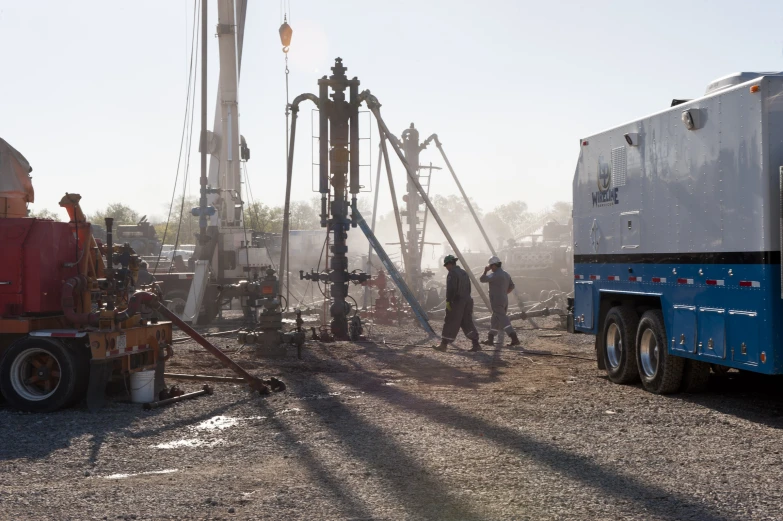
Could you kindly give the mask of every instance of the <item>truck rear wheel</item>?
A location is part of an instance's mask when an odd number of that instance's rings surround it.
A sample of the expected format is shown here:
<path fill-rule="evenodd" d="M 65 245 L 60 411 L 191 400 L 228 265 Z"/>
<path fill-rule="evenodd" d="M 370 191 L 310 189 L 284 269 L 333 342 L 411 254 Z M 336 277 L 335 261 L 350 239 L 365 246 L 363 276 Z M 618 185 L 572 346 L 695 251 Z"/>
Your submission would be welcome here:
<path fill-rule="evenodd" d="M 81 397 L 76 395 L 81 387 L 78 382 L 87 379 L 88 375 L 84 370 L 84 364 L 80 363 L 80 357 L 59 341 L 49 338 L 26 337 L 17 341 L 9 347 L 0 363 L 0 390 L 7 401 L 14 408 L 28 412 L 51 412 L 70 405 Z"/>
<path fill-rule="evenodd" d="M 603 343 L 601 350 L 608 377 L 612 382 L 619 384 L 626 384 L 638 381 L 639 376 L 637 368 L 637 361 L 635 347 L 636 332 L 639 321 L 638 317 L 634 310 L 625 306 L 617 306 L 610 309 L 605 319 L 601 338 Z"/>
<path fill-rule="evenodd" d="M 684 359 L 668 353 L 665 327 L 662 312 L 658 310 L 649 310 L 643 314 L 639 324 L 636 340 L 637 361 L 641 380 L 645 389 L 656 394 L 668 394 L 678 391 L 683 381 Z"/>

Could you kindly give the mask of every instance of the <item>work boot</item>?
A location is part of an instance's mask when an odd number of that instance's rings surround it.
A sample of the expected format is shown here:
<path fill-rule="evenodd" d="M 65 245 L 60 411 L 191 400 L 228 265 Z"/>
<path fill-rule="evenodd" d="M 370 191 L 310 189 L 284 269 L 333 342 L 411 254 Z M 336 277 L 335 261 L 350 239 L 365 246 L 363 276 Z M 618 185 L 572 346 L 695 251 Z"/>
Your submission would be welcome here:
<path fill-rule="evenodd" d="M 447 349 L 448 342 L 444 340 L 442 340 L 440 344 L 436 346 L 434 346 L 434 349 L 443 352 L 445 352 Z"/>
<path fill-rule="evenodd" d="M 479 342 L 478 339 L 474 339 L 473 341 L 472 339 L 472 348 L 468 351 L 473 352 L 477 352 L 482 350 Z"/>
<path fill-rule="evenodd" d="M 517 335 L 516 332 L 513 332 L 509 334 L 511 341 L 508 345 L 509 347 L 512 346 L 516 346 L 521 345 L 521 344 Z"/>
<path fill-rule="evenodd" d="M 481 343 L 481 344 L 489 346 L 494 346 L 494 341 L 495 335 L 489 332 L 487 340 Z"/>

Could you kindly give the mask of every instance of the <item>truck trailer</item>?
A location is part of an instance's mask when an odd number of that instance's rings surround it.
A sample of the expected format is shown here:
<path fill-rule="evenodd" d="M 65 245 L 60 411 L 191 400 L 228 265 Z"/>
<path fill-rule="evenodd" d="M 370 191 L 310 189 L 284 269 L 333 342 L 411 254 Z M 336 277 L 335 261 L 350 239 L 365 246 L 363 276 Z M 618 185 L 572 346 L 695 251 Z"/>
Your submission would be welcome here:
<path fill-rule="evenodd" d="M 595 335 L 598 365 L 614 383 L 642 382 L 646 390 L 656 393 L 700 390 L 706 385 L 710 370 L 724 371 L 730 368 L 771 375 L 783 373 L 783 337 L 776 321 L 783 314 L 781 276 L 783 145 L 783 73 L 746 73 L 732 74 L 710 83 L 703 98 L 673 101 L 670 108 L 580 140 L 580 154 L 573 182 L 574 292 L 572 331 Z"/>

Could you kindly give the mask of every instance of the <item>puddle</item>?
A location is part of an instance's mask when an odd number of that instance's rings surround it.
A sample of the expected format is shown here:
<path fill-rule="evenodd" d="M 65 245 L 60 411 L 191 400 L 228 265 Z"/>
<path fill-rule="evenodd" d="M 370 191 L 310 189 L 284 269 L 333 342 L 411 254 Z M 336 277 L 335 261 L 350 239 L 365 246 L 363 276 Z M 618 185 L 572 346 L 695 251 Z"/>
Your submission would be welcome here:
<path fill-rule="evenodd" d="M 190 426 L 189 430 L 194 433 L 207 433 L 225 430 L 238 425 L 242 422 L 249 422 L 266 419 L 266 416 L 234 417 L 218 415 L 204 421 L 194 426 Z M 198 437 L 191 438 L 183 438 L 151 446 L 152 448 L 163 449 L 192 448 L 212 448 L 226 444 L 223 439 L 202 439 Z"/>
<path fill-rule="evenodd" d="M 186 448 L 206 447 L 209 448 L 215 447 L 224 444 L 224 440 L 220 439 L 209 441 L 197 439 L 182 439 L 160 444 L 153 446 L 154 448 L 163 449 Z"/>
<path fill-rule="evenodd" d="M 105 479 L 124 479 L 129 477 L 145 475 L 166 474 L 174 473 L 178 471 L 178 469 L 163 469 L 165 470 L 152 471 L 137 473 L 123 473 L 113 474 L 108 476 L 104 476 Z"/>
<path fill-rule="evenodd" d="M 226 416 L 216 416 L 201 423 L 194 428 L 197 430 L 223 430 L 234 426 L 239 423 L 240 419 Z"/>

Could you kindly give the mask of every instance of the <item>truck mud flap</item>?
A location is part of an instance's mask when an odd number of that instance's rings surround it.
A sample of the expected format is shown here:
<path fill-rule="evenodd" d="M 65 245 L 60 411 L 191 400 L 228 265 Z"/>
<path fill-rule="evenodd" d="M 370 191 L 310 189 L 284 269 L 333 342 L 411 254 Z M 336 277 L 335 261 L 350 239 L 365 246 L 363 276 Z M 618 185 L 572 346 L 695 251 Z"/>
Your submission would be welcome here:
<path fill-rule="evenodd" d="M 112 374 L 113 364 L 113 360 L 90 360 L 90 366 L 89 381 L 87 391 L 86 402 L 89 412 L 96 412 L 103 408 L 105 401 L 105 397 L 106 387 Z"/>
<path fill-rule="evenodd" d="M 602 333 L 600 330 L 595 336 L 595 347 L 597 363 L 597 367 L 601 370 L 605 370 L 606 368 L 604 360 L 604 343 L 602 340 Z"/>

